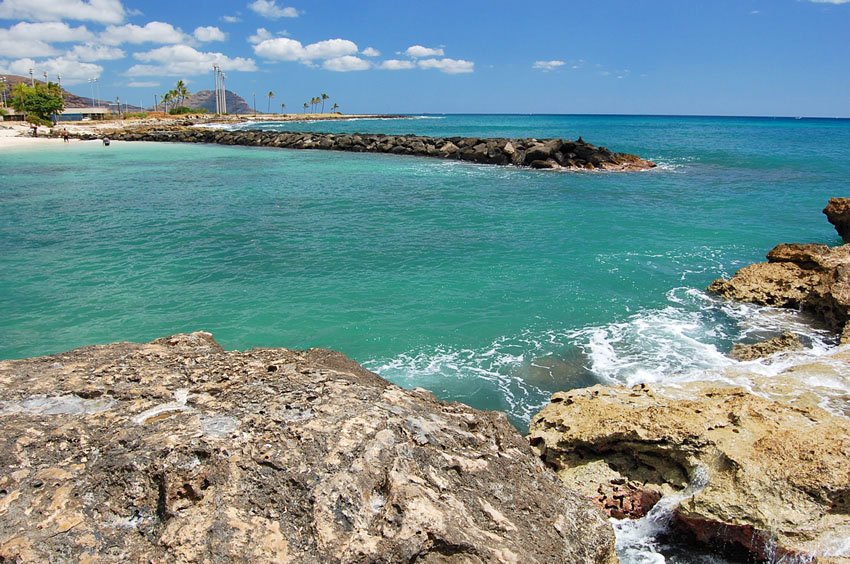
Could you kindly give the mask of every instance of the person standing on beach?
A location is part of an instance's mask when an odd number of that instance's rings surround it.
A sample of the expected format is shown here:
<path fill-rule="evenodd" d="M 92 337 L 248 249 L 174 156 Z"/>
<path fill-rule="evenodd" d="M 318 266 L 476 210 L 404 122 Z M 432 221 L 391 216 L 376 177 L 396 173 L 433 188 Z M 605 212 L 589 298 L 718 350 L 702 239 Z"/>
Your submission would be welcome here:
<path fill-rule="evenodd" d="M 62 134 L 63 141 L 66 143 L 69 143 L 69 134 L 67 130 L 68 129 L 63 129 Z"/>

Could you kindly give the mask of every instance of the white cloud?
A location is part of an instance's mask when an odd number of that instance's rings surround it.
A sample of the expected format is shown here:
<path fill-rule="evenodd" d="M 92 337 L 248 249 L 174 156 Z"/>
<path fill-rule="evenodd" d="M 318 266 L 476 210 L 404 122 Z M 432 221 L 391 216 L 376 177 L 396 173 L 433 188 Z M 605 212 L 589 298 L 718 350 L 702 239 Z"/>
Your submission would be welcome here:
<path fill-rule="evenodd" d="M 378 68 L 385 70 L 406 70 L 415 68 L 415 63 L 411 61 L 405 60 L 389 59 L 391 60 L 386 60 L 381 63 Z"/>
<path fill-rule="evenodd" d="M 75 45 L 70 51 L 65 54 L 66 57 L 82 61 L 118 60 L 125 57 L 125 52 L 119 48 L 93 44 L 90 43 L 79 45 Z"/>
<path fill-rule="evenodd" d="M 274 39 L 274 35 L 265 28 L 258 28 L 255 34 L 251 35 L 248 39 L 249 43 L 256 45 L 270 39 Z"/>
<path fill-rule="evenodd" d="M 213 26 L 203 26 L 195 29 L 193 35 L 198 41 L 202 42 L 225 41 L 227 38 L 227 34 L 217 27 Z"/>
<path fill-rule="evenodd" d="M 372 67 L 370 62 L 355 56 L 349 55 L 328 59 L 324 61 L 323 66 L 326 70 L 339 72 L 362 71 L 367 70 Z"/>
<path fill-rule="evenodd" d="M 547 72 L 558 69 L 560 67 L 566 65 L 566 61 L 554 60 L 548 61 L 537 61 L 533 63 L 532 68 L 536 70 L 541 70 Z"/>
<path fill-rule="evenodd" d="M 179 29 L 168 23 L 155 21 L 142 26 L 128 24 L 121 26 L 108 26 L 101 36 L 101 42 L 112 45 L 119 45 L 125 43 L 136 44 L 149 43 L 172 44 L 189 42 L 190 38 Z"/>
<path fill-rule="evenodd" d="M 123 22 L 127 13 L 120 0 L 1 0 L 0 5 L 0 19 L 18 19 L 34 21 L 46 21 L 53 22 L 61 20 L 69 20 L 92 21 L 105 24 L 117 24 Z"/>
<path fill-rule="evenodd" d="M 128 87 L 139 88 L 156 88 L 162 85 L 158 82 L 152 81 L 132 81 L 127 84 Z"/>
<path fill-rule="evenodd" d="M 362 56 L 372 57 L 376 57 L 380 56 L 381 52 L 376 49 L 372 47 L 368 47 L 361 52 Z"/>
<path fill-rule="evenodd" d="M 56 22 L 34 23 L 21 22 L 7 29 L 0 28 L 0 53 L 7 57 L 41 57 L 55 55 L 59 53 L 50 43 L 62 42 L 85 41 L 91 39 L 93 35 L 84 25 L 74 28 L 64 23 Z"/>
<path fill-rule="evenodd" d="M 77 60 L 60 57 L 58 58 L 36 61 L 30 58 L 24 58 L 12 61 L 0 67 L 0 73 L 28 76 L 30 68 L 34 70 L 35 77 L 41 79 L 44 72 L 47 72 L 51 81 L 56 81 L 60 74 L 62 85 L 73 85 L 85 82 L 90 78 L 98 78 L 104 70 L 102 66 L 94 64 L 81 62 Z"/>
<path fill-rule="evenodd" d="M 304 58 L 308 60 L 323 59 L 333 58 L 356 54 L 359 50 L 358 46 L 352 41 L 337 38 L 318 42 L 304 46 Z"/>
<path fill-rule="evenodd" d="M 255 45 L 254 50 L 257 55 L 270 60 L 283 61 L 295 61 L 307 63 L 317 60 L 334 59 L 357 54 L 359 50 L 357 45 L 351 41 L 337 38 L 318 42 L 304 46 L 299 41 L 288 38 L 274 38 L 261 41 Z M 257 36 L 251 36 L 259 38 L 260 32 L 266 30 L 258 30 Z"/>
<path fill-rule="evenodd" d="M 221 53 L 213 52 L 200 52 L 193 48 L 185 45 L 174 45 L 157 48 L 147 52 L 137 53 L 133 56 L 138 60 L 148 64 L 132 66 L 125 75 L 133 77 L 148 76 L 184 76 L 199 75 L 210 73 L 213 65 L 217 64 L 223 71 L 256 71 L 257 67 L 253 59 L 239 57 L 231 58 Z"/>
<path fill-rule="evenodd" d="M 421 45 L 414 45 L 405 50 L 406 55 L 413 58 L 436 57 L 442 57 L 445 51 L 441 48 L 428 48 Z"/>
<path fill-rule="evenodd" d="M 435 69 L 448 74 L 455 74 L 470 73 L 474 72 L 474 62 L 463 60 L 457 60 L 448 58 L 436 59 L 432 59 L 418 60 L 418 66 L 423 69 Z"/>
<path fill-rule="evenodd" d="M 240 17 L 237 15 L 232 16 L 230 15 L 224 15 L 226 16 L 221 16 L 220 20 L 225 23 L 231 24 L 238 23 L 242 21 Z"/>
<path fill-rule="evenodd" d="M 300 15 L 297 9 L 290 7 L 284 7 L 278 6 L 275 0 L 256 0 L 248 5 L 248 8 L 263 17 L 270 19 L 278 19 L 283 17 L 288 18 L 296 18 Z"/>
<path fill-rule="evenodd" d="M 850 0 L 810 0 L 811 2 L 818 3 L 836 4 L 836 5 L 840 4 L 844 4 L 850 2 Z"/>

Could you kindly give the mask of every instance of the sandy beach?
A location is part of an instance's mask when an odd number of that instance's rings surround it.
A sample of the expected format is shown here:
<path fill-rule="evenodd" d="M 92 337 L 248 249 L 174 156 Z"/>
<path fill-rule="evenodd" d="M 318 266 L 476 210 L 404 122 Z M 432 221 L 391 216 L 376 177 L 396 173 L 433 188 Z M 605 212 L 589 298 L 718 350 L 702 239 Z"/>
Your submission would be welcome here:
<path fill-rule="evenodd" d="M 39 126 L 38 137 L 31 137 L 31 125 L 24 122 L 0 122 L 0 149 L 13 147 L 36 146 L 48 143 L 57 144 L 63 142 L 60 136 L 63 129 L 67 129 L 72 136 L 83 134 L 102 135 L 117 131 L 144 126 L 167 125 L 190 122 L 197 124 L 236 124 L 257 121 L 291 122 L 306 121 L 327 121 L 365 119 L 383 119 L 398 118 L 404 116 L 366 114 L 351 115 L 329 114 L 259 114 L 247 116 L 190 116 L 150 117 L 142 119 L 114 120 L 79 122 L 62 122 L 54 128 Z M 81 142 L 72 138 L 71 143 Z"/>

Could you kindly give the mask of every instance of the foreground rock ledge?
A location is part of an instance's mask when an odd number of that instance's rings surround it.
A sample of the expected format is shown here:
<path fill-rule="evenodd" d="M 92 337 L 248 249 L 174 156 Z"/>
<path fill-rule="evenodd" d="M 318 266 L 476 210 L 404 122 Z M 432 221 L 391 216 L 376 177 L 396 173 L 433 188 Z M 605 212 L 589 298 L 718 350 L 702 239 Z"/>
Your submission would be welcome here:
<path fill-rule="evenodd" d="M 649 387 L 621 388 L 598 387 L 555 394 L 550 403 L 532 420 L 529 439 L 540 455 L 569 486 L 579 488 L 615 517 L 643 515 L 661 496 L 683 491 L 688 484 L 708 479 L 704 487 L 682 502 L 676 511 L 676 522 L 704 542 L 716 545 L 738 544 L 751 551 L 758 561 L 783 562 L 807 562 L 850 557 L 850 420 L 815 407 L 799 408 L 756 396 L 738 388 L 723 388 L 695 382 L 675 391 L 679 399 Z"/>
<path fill-rule="evenodd" d="M 85 348 L 53 356 L 0 363 L 0 561 L 139 561 L 412 562 L 614 562 L 613 533 L 601 512 L 547 471 L 503 415 L 439 402 L 426 392 L 399 389 L 339 354 L 322 350 L 298 352 L 278 348 L 225 353 L 207 332 L 163 338 L 148 344 L 118 344 Z"/>
<path fill-rule="evenodd" d="M 161 126 L 108 132 L 110 139 L 129 141 L 176 142 L 270 147 L 294 149 L 315 149 L 420 156 L 465 161 L 482 164 L 525 166 L 538 169 L 573 170 L 636 171 L 657 167 L 655 163 L 630 154 L 618 153 L 587 143 L 580 138 L 576 141 L 557 139 L 538 140 L 534 139 L 476 138 L 453 137 L 443 138 L 409 135 L 357 134 L 340 134 L 258 131 L 227 131 L 181 126 L 166 128 Z M 81 139 L 95 139 L 93 134 L 80 134 Z"/>

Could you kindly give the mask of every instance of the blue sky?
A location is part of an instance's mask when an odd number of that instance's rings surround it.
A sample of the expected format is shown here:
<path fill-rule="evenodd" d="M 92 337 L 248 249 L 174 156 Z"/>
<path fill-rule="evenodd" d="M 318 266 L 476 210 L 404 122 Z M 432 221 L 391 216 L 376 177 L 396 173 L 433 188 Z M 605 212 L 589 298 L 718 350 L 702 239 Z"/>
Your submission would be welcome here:
<path fill-rule="evenodd" d="M 63 86 L 80 95 L 91 95 L 89 79 L 97 77 L 101 98 L 148 104 L 182 78 L 192 91 L 213 88 L 212 63 L 218 63 L 227 73 L 227 87 L 250 101 L 256 92 L 258 108 L 266 108 L 266 92 L 275 91 L 274 105 L 285 103 L 290 111 L 300 111 L 304 101 L 325 91 L 346 112 L 448 113 L 452 112 L 697 114 L 708 115 L 769 115 L 850 117 L 850 0 L 622 0 L 536 3 L 496 0 L 360 0 L 135 1 L 131 0 L 0 0 L 0 73 L 62 76 Z"/>

